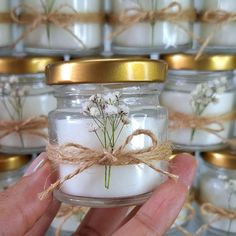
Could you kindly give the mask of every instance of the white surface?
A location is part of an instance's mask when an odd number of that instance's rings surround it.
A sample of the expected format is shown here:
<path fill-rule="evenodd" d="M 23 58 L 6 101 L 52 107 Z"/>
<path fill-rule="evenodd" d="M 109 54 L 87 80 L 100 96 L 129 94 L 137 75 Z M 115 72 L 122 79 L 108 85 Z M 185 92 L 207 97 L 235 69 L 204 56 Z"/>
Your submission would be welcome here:
<path fill-rule="evenodd" d="M 169 139 L 175 143 L 190 145 L 213 145 L 217 144 L 222 143 L 222 140 L 215 135 L 209 133 L 209 132 L 197 130 L 194 135 L 192 142 L 191 140 L 191 129 L 178 129 L 174 131 L 169 131 Z M 189 114 L 193 114 L 192 108 L 190 102 L 191 98 L 190 94 L 178 92 L 168 91 L 164 91 L 161 95 L 161 101 L 162 105 L 182 113 Z M 232 111 L 234 106 L 235 100 L 235 94 L 232 92 L 228 92 L 226 93 L 217 95 L 218 100 L 219 99 L 218 103 L 214 104 L 209 104 L 201 116 L 215 116 L 224 114 Z M 229 138 L 229 136 L 232 130 L 233 122 L 224 122 L 224 131 L 218 133 L 221 137 L 225 138 Z M 205 127 L 215 128 L 219 127 L 213 124 Z"/>
<path fill-rule="evenodd" d="M 61 188 L 62 191 L 66 193 L 79 196 L 96 197 L 102 197 L 106 198 L 113 197 L 126 197 L 146 193 L 152 190 L 162 182 L 165 178 L 157 172 L 143 164 L 138 165 L 112 166 L 111 171 L 111 181 L 110 188 L 106 189 L 104 186 L 104 166 L 93 166 L 70 180 L 66 181 Z M 101 146 L 94 133 L 88 132 L 88 125 L 91 121 L 91 119 L 81 119 L 79 120 L 57 120 L 56 124 L 59 144 L 64 144 L 68 142 L 74 142 L 94 149 L 101 150 Z M 140 128 L 145 129 L 151 129 L 159 138 L 165 126 L 165 120 L 158 120 L 151 118 L 134 118 L 131 119 L 131 124 L 121 133 L 121 137 L 117 143 L 117 146 L 122 143 L 123 143 L 127 136 L 135 130 Z M 142 135 L 133 139 L 129 148 L 133 150 L 148 147 L 151 143 L 148 137 Z M 73 165 L 60 165 L 59 174 L 61 178 L 75 170 L 77 167 Z M 163 169 L 167 167 L 165 162 L 152 163 L 158 167 Z"/>
<path fill-rule="evenodd" d="M 56 105 L 56 101 L 52 94 L 50 95 L 46 94 L 48 95 L 31 96 L 27 96 L 24 103 L 23 108 L 23 119 L 25 119 L 39 116 L 43 115 L 47 116 L 48 114 L 51 110 L 55 109 Z M 40 137 L 33 135 L 28 134 L 24 134 L 22 135 L 24 142 L 24 147 L 27 148 L 40 147 L 45 146 L 46 142 L 46 140 Z M 1 139 L 0 140 L 0 145 L 8 147 L 22 147 L 22 146 L 19 135 L 15 133 L 8 135 Z M 11 119 L 2 102 L 2 97 L 0 100 L 0 120 L 11 120 Z M 10 109 L 11 113 L 15 113 L 11 106 L 10 107 L 8 102 L 7 104 Z M 43 130 L 47 133 L 47 129 Z"/>
<path fill-rule="evenodd" d="M 78 41 L 69 33 L 65 30 L 54 25 L 50 24 L 50 41 L 48 38 L 47 33 L 47 29 L 45 25 L 40 26 L 35 30 L 26 38 L 24 43 L 26 47 L 46 48 L 61 49 L 78 49 L 76 50 L 84 49 Z M 102 43 L 102 25 L 95 23 L 77 23 L 72 26 L 68 27 L 72 33 L 78 37 L 84 44 L 86 48 L 90 49 L 99 47 Z M 102 8 L 102 0 L 73 0 L 75 1 L 67 0 L 57 0 L 54 9 L 58 9 L 61 5 L 66 4 L 73 8 L 73 10 L 68 7 L 62 7 L 58 12 L 67 13 L 74 13 L 74 10 L 81 13 L 95 13 L 101 12 Z M 34 7 L 38 10 L 42 12 L 42 7 L 39 0 L 23 0 L 24 3 Z"/>
<path fill-rule="evenodd" d="M 226 187 L 225 181 L 221 179 L 215 178 L 205 175 L 201 178 L 200 185 L 200 193 L 201 199 L 205 202 L 209 202 L 214 205 L 220 207 L 227 209 L 229 209 L 229 205 L 231 210 L 236 208 L 236 195 L 235 193 L 236 189 L 236 183 L 234 189 L 233 190 Z M 212 227 L 218 229 L 222 230 L 236 233 L 236 220 L 232 220 L 230 229 L 229 227 L 230 225 L 230 220 L 226 218 L 223 218 L 211 224 Z M 207 214 L 202 216 L 205 221 L 207 222 L 211 222 L 214 218 L 215 217 L 211 214 Z M 232 195 L 230 193 L 234 192 Z M 236 182 L 236 180 L 232 180 L 234 181 Z"/>
<path fill-rule="evenodd" d="M 184 29 L 182 29 L 175 24 L 168 22 L 162 22 L 158 21 L 153 25 L 149 23 L 138 23 L 129 28 L 114 38 L 115 44 L 121 46 L 144 47 L 163 47 L 167 48 L 172 46 L 177 47 L 178 45 L 182 45 L 190 43 L 192 41 L 188 34 L 184 30 L 192 31 L 192 25 L 187 22 L 178 22 Z M 127 0 L 113 0 L 113 11 L 117 13 L 129 9 L 136 7 L 141 8 L 148 11 L 155 10 L 160 10 L 168 6 L 172 1 L 170 0 Z M 183 10 L 187 9 L 191 9 L 193 6 L 193 0 L 177 0 L 181 5 Z M 113 31 L 119 30 L 119 27 L 114 27 Z M 176 9 L 172 9 L 172 13 L 176 11 Z"/>
<path fill-rule="evenodd" d="M 10 45 L 12 42 L 11 36 L 12 38 L 11 32 L 12 28 L 10 23 L 0 23 L 0 30 L 1 34 L 0 41 L 0 47 L 2 47 Z M 5 13 L 10 12 L 10 7 L 9 0 L 1 0 L 0 7 L 0 13 Z"/>

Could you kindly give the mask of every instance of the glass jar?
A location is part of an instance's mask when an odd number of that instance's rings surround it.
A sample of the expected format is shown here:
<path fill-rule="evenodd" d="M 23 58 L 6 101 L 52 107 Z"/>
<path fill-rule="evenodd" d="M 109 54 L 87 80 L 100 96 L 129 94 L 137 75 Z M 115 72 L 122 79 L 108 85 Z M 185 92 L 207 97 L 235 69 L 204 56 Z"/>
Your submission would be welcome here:
<path fill-rule="evenodd" d="M 45 85 L 45 81 L 44 68 L 49 64 L 61 60 L 60 58 L 38 57 L 2 57 L 0 60 L 0 123 L 0 148 L 1 152 L 10 153 L 36 153 L 45 150 L 45 146 L 47 139 L 47 114 L 56 107 L 56 101 L 53 95 L 53 89 Z"/>
<path fill-rule="evenodd" d="M 0 192 L 5 190 L 9 187 L 15 184 L 18 180 L 24 173 L 24 170 L 31 160 L 31 156 L 23 155 L 16 155 L 0 154 Z"/>
<path fill-rule="evenodd" d="M 233 70 L 235 67 L 235 57 L 231 55 L 207 55 L 203 56 L 197 61 L 194 60 L 194 55 L 181 54 L 165 55 L 161 58 L 167 61 L 170 69 L 163 93 L 161 95 L 161 104 L 169 109 L 170 119 L 170 126 L 169 135 L 171 141 L 183 150 L 209 150 L 223 147 L 228 139 L 232 137 L 233 123 L 233 117 L 230 117 L 235 108 L 235 87 L 233 83 Z"/>
<path fill-rule="evenodd" d="M 236 23 L 234 19 L 236 12 L 236 4 L 235 0 L 201 0 L 200 3 L 199 10 L 201 11 L 200 26 L 200 37 L 202 40 L 206 40 L 209 38 L 210 40 L 205 50 L 209 51 L 220 52 L 227 52 L 231 53 L 236 50 L 236 36 L 234 33 L 236 29 Z"/>
<path fill-rule="evenodd" d="M 2 0 L 0 6 L 0 30 L 1 34 L 0 41 L 0 48 L 2 51 L 2 48 L 8 47 L 11 45 L 12 41 L 12 23 L 10 15 L 10 4 L 9 0 Z"/>
<path fill-rule="evenodd" d="M 199 194 L 201 204 L 209 203 L 218 208 L 222 210 L 226 209 L 232 211 L 235 215 L 236 213 L 236 153 L 229 150 L 230 149 L 224 149 L 226 150 L 206 152 L 202 153 L 202 157 L 205 165 L 200 177 Z M 217 214 L 213 214 L 209 209 L 208 211 L 201 215 L 204 221 L 209 224 L 209 230 L 216 230 L 222 234 L 220 235 L 226 235 L 226 232 L 231 233 L 236 233 L 236 219 L 231 220 L 225 216 Z M 219 216 L 218 220 L 215 219 Z"/>
<path fill-rule="evenodd" d="M 75 1 L 67 0 L 48 1 L 28 0 L 23 0 L 24 6 L 23 8 L 24 12 L 22 16 L 24 21 L 29 25 L 25 27 L 26 32 L 31 26 L 35 29 L 30 33 L 24 36 L 24 40 L 25 50 L 32 53 L 49 54 L 47 53 L 66 54 L 84 54 L 82 55 L 98 53 L 102 48 L 104 16 L 102 0 L 73 0 Z M 40 17 L 41 16 L 42 20 L 38 23 Z"/>
<path fill-rule="evenodd" d="M 158 146 L 166 143 L 167 133 L 167 110 L 159 105 L 158 96 L 158 87 L 156 82 L 164 81 L 167 67 L 164 62 L 145 59 L 91 59 L 60 63 L 48 67 L 46 71 L 48 84 L 63 85 L 56 89 L 57 109 L 49 114 L 49 138 L 48 157 L 53 162 L 58 163 L 58 175 L 61 180 L 75 172 L 79 168 L 86 166 L 85 170 L 68 180 L 55 191 L 56 198 L 67 203 L 80 204 L 86 206 L 93 206 L 106 207 L 137 204 L 145 201 L 154 188 L 164 181 L 165 177 L 140 161 L 136 162 L 132 156 L 130 160 L 115 158 L 120 155 L 117 151 L 122 144 L 127 141 L 126 150 L 132 153 L 140 149 L 142 150 L 153 145 L 149 136 L 145 132 L 151 132 L 158 140 Z M 167 160 L 159 161 L 155 159 L 152 163 L 153 167 L 163 169 L 167 168 Z M 94 161 L 93 157 L 100 154 L 111 160 L 107 162 Z M 128 141 L 125 139 L 135 131 L 141 133 Z M 85 154 L 80 155 L 79 144 L 85 148 Z M 92 149 L 97 154 L 88 154 Z M 121 148 L 121 153 L 125 150 Z"/>
<path fill-rule="evenodd" d="M 71 235 L 71 233 L 73 233 L 76 231 L 87 212 L 88 210 L 88 208 L 73 206 L 62 204 L 59 210 L 59 211 L 51 224 L 51 228 L 54 233 L 55 231 L 55 233 L 59 231 L 61 236 Z"/>
<path fill-rule="evenodd" d="M 129 54 L 137 54 L 159 52 L 163 52 L 161 53 L 183 51 L 192 48 L 192 39 L 189 33 L 193 31 L 193 25 L 192 23 L 195 19 L 195 13 L 193 0 L 178 0 L 174 2 L 170 0 L 112 0 L 112 12 L 110 21 L 113 27 L 112 42 L 113 40 L 113 49 L 116 53 Z"/>

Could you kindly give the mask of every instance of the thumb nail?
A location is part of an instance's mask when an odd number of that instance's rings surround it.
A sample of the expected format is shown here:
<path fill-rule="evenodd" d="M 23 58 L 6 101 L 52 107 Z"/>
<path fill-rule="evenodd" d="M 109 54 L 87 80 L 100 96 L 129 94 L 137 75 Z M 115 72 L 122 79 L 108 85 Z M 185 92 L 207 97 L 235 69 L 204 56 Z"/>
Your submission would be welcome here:
<path fill-rule="evenodd" d="M 26 171 L 24 175 L 24 176 L 28 176 L 34 173 L 38 170 L 45 164 L 47 160 L 46 157 L 47 159 L 46 153 L 41 153 L 31 164 Z"/>

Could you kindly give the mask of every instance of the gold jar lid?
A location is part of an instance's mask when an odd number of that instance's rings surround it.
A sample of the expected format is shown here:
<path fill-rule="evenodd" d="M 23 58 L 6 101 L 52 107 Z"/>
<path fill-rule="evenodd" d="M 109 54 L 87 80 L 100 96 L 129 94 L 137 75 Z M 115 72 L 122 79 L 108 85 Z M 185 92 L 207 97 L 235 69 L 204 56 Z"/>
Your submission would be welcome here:
<path fill-rule="evenodd" d="M 167 64 L 162 61 L 153 60 L 141 58 L 132 59 L 128 58 L 124 58 L 100 59 L 75 60 L 67 62 L 62 63 L 58 63 L 51 65 L 47 66 L 46 73 L 47 83 L 51 85 L 62 84 L 69 84 L 92 83 L 112 83 L 135 82 L 161 82 L 165 81 L 167 69 Z"/>
<path fill-rule="evenodd" d="M 193 54 L 169 54 L 161 56 L 161 59 L 167 62 L 168 66 L 169 69 L 178 70 L 189 70 L 210 71 L 217 71 L 232 70 L 236 69 L 236 56 L 234 55 L 223 55 L 218 54 L 218 55 L 209 54 L 203 55 L 197 60 L 195 60 L 195 55 Z"/>
<path fill-rule="evenodd" d="M 22 167 L 31 161 L 31 156 L 29 155 L 14 155 L 4 154 L 0 154 L 0 172 L 11 171 L 16 170 Z"/>
<path fill-rule="evenodd" d="M 215 151 L 203 152 L 202 155 L 203 160 L 217 167 L 221 168 L 232 169 L 236 169 L 236 152 L 232 150 L 228 149 L 223 149 L 225 150 Z"/>
<path fill-rule="evenodd" d="M 47 65 L 50 64 L 61 61 L 63 61 L 63 58 L 59 57 L 0 57 L 0 74 L 25 74 L 38 73 L 42 73 L 44 72 Z"/>

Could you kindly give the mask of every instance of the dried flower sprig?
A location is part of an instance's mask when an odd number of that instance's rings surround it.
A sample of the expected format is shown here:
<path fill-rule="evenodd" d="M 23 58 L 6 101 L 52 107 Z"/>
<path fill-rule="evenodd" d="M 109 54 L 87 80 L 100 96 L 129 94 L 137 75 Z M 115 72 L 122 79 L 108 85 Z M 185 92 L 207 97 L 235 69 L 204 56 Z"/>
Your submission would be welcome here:
<path fill-rule="evenodd" d="M 29 93 L 30 89 L 31 88 L 27 86 L 23 86 L 19 85 L 19 80 L 17 76 L 13 76 L 9 77 L 1 77 L 0 81 L 0 94 L 2 97 L 1 101 L 5 109 L 9 116 L 12 120 L 22 120 L 23 118 L 23 111 L 25 99 L 25 96 Z M 21 134 L 19 134 L 22 146 L 24 147 L 24 143 Z"/>
<path fill-rule="evenodd" d="M 86 102 L 83 107 L 83 113 L 87 116 L 91 117 L 95 123 L 91 123 L 89 131 L 94 132 L 98 139 L 104 149 L 109 150 L 113 150 L 120 136 L 125 125 L 129 125 L 129 120 L 128 116 L 129 112 L 129 108 L 126 105 L 120 104 L 120 97 L 121 95 L 118 91 L 113 93 L 109 93 L 105 95 L 97 94 L 93 95 L 89 98 L 89 102 Z M 111 166 L 105 166 L 105 187 L 109 188 L 110 183 L 111 171 Z"/>
<path fill-rule="evenodd" d="M 222 78 L 208 82 L 199 84 L 196 86 L 195 90 L 192 91 L 191 96 L 191 101 L 190 99 L 192 109 L 195 115 L 197 116 L 201 116 L 209 104 L 219 103 L 218 102 L 217 94 L 223 93 L 226 89 L 227 87 L 227 83 L 228 83 L 226 78 L 222 77 Z M 193 140 L 196 129 L 193 129 L 192 132 L 191 136 L 191 140 Z"/>

